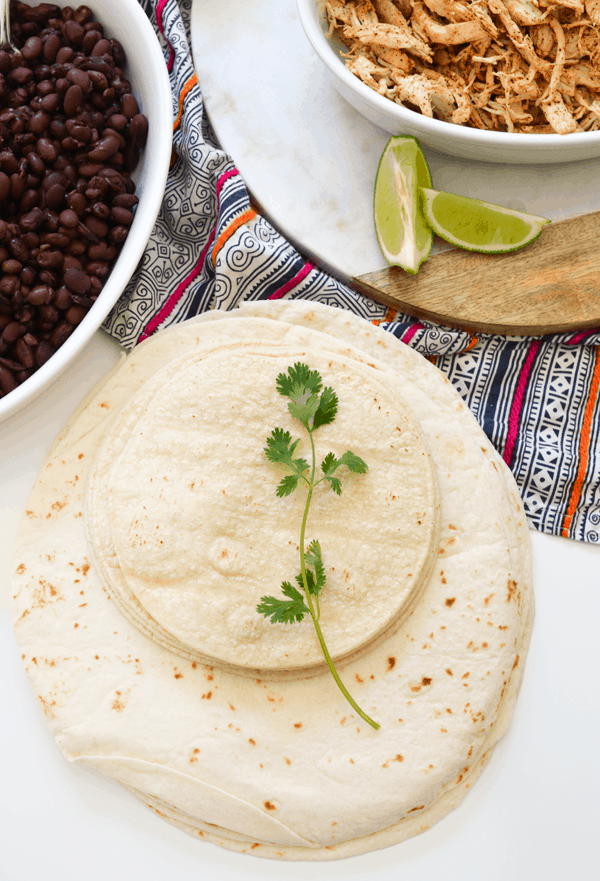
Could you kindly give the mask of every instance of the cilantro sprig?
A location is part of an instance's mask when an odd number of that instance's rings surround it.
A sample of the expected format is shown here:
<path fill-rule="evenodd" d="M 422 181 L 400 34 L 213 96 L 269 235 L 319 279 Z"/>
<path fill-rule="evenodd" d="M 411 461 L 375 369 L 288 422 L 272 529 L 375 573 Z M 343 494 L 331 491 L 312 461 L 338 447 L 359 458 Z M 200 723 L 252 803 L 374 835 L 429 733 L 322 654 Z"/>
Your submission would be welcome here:
<path fill-rule="evenodd" d="M 300 572 L 295 578 L 296 586 L 287 580 L 281 584 L 282 597 L 263 596 L 256 610 L 274 623 L 294 623 L 303 620 L 307 614 L 311 616 L 325 660 L 336 683 L 355 711 L 370 725 L 377 730 L 380 726 L 359 707 L 344 685 L 334 665 L 326 645 L 320 625 L 320 611 L 319 596 L 327 581 L 320 543 L 314 539 L 305 549 L 307 520 L 314 490 L 322 483 L 327 484 L 339 496 L 343 492 L 339 469 L 344 468 L 353 473 L 364 474 L 369 466 L 359 457 L 349 450 L 339 457 L 330 451 L 322 460 L 320 466 L 321 476 L 317 478 L 317 470 L 314 434 L 317 429 L 333 422 L 337 414 L 338 398 L 332 387 L 324 387 L 319 372 L 301 363 L 296 363 L 278 376 L 276 381 L 277 391 L 288 400 L 289 413 L 302 424 L 308 434 L 312 457 L 310 466 L 305 458 L 295 456 L 301 440 L 292 438 L 291 433 L 281 428 L 275 428 L 267 439 L 264 451 L 268 460 L 289 470 L 277 486 L 276 493 L 279 498 L 287 497 L 303 483 L 307 486 L 307 495 L 300 532 Z"/>

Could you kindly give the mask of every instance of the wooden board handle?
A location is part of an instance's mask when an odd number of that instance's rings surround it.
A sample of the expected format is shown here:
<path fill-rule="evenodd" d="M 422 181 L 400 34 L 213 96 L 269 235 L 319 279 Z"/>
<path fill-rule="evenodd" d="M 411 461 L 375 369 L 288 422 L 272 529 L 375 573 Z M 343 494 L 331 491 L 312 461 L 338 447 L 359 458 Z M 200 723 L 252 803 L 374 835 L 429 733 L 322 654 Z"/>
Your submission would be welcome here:
<path fill-rule="evenodd" d="M 414 277 L 396 266 L 355 277 L 352 282 L 359 291 L 372 299 L 418 318 L 423 318 L 445 325 L 472 331 L 510 335 L 535 335 L 600 327 L 600 211 L 553 223 L 545 227 L 537 241 L 516 252 L 499 255 L 482 255 L 454 248 L 435 255 L 425 262 Z"/>

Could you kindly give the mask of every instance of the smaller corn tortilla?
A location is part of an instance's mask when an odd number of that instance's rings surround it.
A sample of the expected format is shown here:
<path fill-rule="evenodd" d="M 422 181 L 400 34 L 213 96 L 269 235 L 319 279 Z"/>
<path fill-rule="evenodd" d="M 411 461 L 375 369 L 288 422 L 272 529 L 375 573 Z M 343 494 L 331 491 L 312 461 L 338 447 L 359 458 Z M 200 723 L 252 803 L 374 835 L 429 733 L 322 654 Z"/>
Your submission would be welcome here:
<path fill-rule="evenodd" d="M 132 790 L 172 822 L 231 849 L 281 859 L 330 859 L 362 853 L 397 842 L 426 828 L 459 802 L 508 723 L 522 674 L 533 614 L 528 533 L 522 506 L 512 477 L 452 388 L 434 367 L 384 332 L 335 309 L 298 303 L 260 304 L 232 314 L 213 314 L 161 334 L 134 352 L 87 401 L 56 443 L 33 491 L 19 535 L 14 584 L 13 621 L 27 671 L 59 746 L 70 760 L 101 770 Z M 144 635 L 119 613 L 90 562 L 83 519 L 86 477 L 111 416 L 150 375 L 194 344 L 204 325 L 255 315 L 327 332 L 327 345 L 358 346 L 365 361 L 375 358 L 395 371 L 405 397 L 418 417 L 437 469 L 441 506 L 441 532 L 434 570 L 417 604 L 400 628 L 365 656 L 340 665 L 357 701 L 383 724 L 379 732 L 367 730 L 348 712 L 329 676 L 316 676 L 289 682 L 257 681 L 180 659 Z"/>
<path fill-rule="evenodd" d="M 256 320 L 235 322 L 236 346 L 230 345 L 230 325 L 214 324 L 204 332 L 202 345 L 163 368 L 128 402 L 104 436 L 89 483 L 86 523 L 96 566 L 125 614 L 167 647 L 190 659 L 236 666 L 247 676 L 325 667 L 311 620 L 275 627 L 255 610 L 265 593 L 280 595 L 279 585 L 299 572 L 297 540 L 307 492 L 282 500 L 274 492 L 284 470 L 266 466 L 263 448 L 271 427 L 278 425 L 297 437 L 302 435 L 275 388 L 275 378 L 298 358 L 298 334 L 279 322 Z M 437 490 L 431 458 L 410 408 L 374 372 L 355 361 L 304 346 L 300 355 L 336 389 L 341 403 L 335 423 L 318 430 L 317 461 L 330 449 L 339 457 L 349 448 L 369 463 L 369 471 L 358 479 L 346 476 L 340 498 L 323 485 L 313 495 L 307 536 L 319 536 L 327 571 L 327 588 L 321 601 L 321 624 L 331 656 L 338 661 L 370 643 L 410 610 L 429 573 L 440 533 Z M 306 443 L 294 455 L 311 453 Z"/>

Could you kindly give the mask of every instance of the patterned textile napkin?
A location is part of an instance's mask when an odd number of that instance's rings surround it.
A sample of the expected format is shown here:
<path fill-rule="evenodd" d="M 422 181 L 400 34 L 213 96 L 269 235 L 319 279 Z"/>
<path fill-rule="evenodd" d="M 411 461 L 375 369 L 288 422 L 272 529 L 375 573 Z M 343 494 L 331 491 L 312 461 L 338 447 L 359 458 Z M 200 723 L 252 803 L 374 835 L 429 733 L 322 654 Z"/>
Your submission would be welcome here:
<path fill-rule="evenodd" d="M 233 309 L 245 300 L 289 297 L 314 300 L 349 310 L 377 324 L 436 363 L 454 385 L 512 471 L 519 486 L 532 529 L 590 542 L 600 542 L 600 331 L 532 337 L 477 336 L 415 320 L 374 303 L 325 274 L 305 259 L 254 209 L 235 163 L 217 144 L 203 109 L 201 88 L 194 71 L 189 46 L 190 0 L 140 0 L 161 38 L 173 91 L 174 153 L 162 209 L 144 255 L 129 286 L 105 323 L 105 329 L 128 349 L 158 330 L 210 309 Z"/>

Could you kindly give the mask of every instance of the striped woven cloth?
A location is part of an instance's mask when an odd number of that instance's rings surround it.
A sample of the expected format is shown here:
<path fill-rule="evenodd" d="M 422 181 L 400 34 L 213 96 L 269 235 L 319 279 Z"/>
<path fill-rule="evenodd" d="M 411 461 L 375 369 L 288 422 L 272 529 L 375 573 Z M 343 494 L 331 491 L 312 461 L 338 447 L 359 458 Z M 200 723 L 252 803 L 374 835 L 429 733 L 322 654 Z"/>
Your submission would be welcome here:
<path fill-rule="evenodd" d="M 255 209 L 233 160 L 218 145 L 203 110 L 202 95 L 189 51 L 190 0 L 140 0 L 162 41 L 173 92 L 174 145 L 173 158 L 161 212 L 144 255 L 131 282 L 105 324 L 105 329 L 128 349 L 158 330 L 210 309 L 231 309 L 248 299 L 306 298 L 349 310 L 377 324 L 436 363 L 454 385 L 512 471 L 519 486 L 532 529 L 590 542 L 600 542 L 600 331 L 522 338 L 471 334 L 417 321 L 373 303 L 308 263 Z"/>

